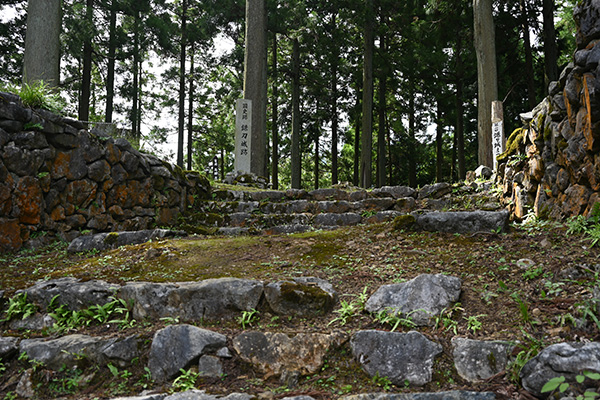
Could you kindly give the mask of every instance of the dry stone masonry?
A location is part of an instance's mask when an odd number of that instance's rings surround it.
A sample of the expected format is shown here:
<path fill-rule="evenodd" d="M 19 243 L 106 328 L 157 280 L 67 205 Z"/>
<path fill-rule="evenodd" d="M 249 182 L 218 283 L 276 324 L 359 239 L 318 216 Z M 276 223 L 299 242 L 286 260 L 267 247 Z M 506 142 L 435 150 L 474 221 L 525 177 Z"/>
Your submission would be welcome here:
<path fill-rule="evenodd" d="M 600 199 L 600 34 L 598 27 L 599 3 L 594 0 L 584 0 L 576 8 L 574 14 L 577 26 L 577 49 L 573 61 L 563 71 L 558 82 L 552 82 L 549 87 L 549 96 L 531 112 L 521 115 L 524 126 L 513 132 L 507 140 L 507 151 L 499 157 L 499 177 L 503 187 L 504 200 L 516 218 L 524 218 L 530 211 L 543 218 L 561 219 L 582 214 L 589 216 Z"/>
<path fill-rule="evenodd" d="M 503 372 L 514 358 L 513 349 L 516 344 L 506 341 L 483 341 L 454 337 L 450 345 L 416 331 L 403 333 L 372 330 L 361 330 L 349 333 L 334 330 L 328 333 L 278 332 L 246 331 L 230 336 L 218 332 L 218 324 L 209 330 L 185 323 L 177 323 L 156 331 L 151 340 L 144 340 L 137 335 L 113 334 L 109 337 L 74 334 L 56 335 L 50 338 L 20 339 L 16 337 L 0 337 L 0 356 L 4 364 L 23 354 L 49 371 L 59 371 L 68 368 L 85 368 L 89 365 L 129 367 L 144 354 L 148 354 L 147 368 L 157 385 L 165 385 L 177 378 L 182 370 L 196 369 L 200 376 L 219 378 L 233 362 L 240 363 L 265 379 L 276 376 L 283 385 L 293 388 L 303 376 L 319 373 L 331 351 L 346 355 L 348 363 L 354 363 L 371 379 L 387 379 L 398 387 L 410 386 L 417 387 L 430 383 L 437 368 L 435 360 L 443 354 L 452 354 L 455 369 L 468 382 L 478 382 Z M 327 318 L 329 311 L 315 308 L 325 296 L 337 297 L 330 283 L 313 277 L 303 277 L 289 282 L 300 295 L 295 297 L 276 290 L 265 296 L 272 286 L 280 287 L 284 281 L 273 284 L 257 281 L 220 279 L 172 284 L 129 283 L 123 286 L 97 281 L 82 282 L 71 278 L 43 282 L 24 290 L 42 312 L 24 320 L 23 329 L 43 329 L 28 324 L 44 315 L 52 321 L 46 313 L 52 298 L 70 310 L 80 310 L 95 302 L 106 304 L 111 298 L 127 299 L 139 321 L 156 321 L 159 317 L 192 322 L 234 319 L 244 311 L 257 309 L 259 313 L 271 313 L 278 309 L 277 304 L 287 303 L 285 314 L 308 319 Z M 520 376 L 524 388 L 536 396 L 541 396 L 541 387 L 552 378 L 563 375 L 571 383 L 582 370 L 600 371 L 600 343 L 561 343 L 548 346 L 522 368 Z M 441 275 L 422 275 L 403 286 L 384 285 L 366 301 L 385 310 L 403 309 L 401 313 L 410 314 L 423 308 L 435 313 L 440 306 L 452 307 L 460 295 L 461 283 L 457 278 Z M 339 397 L 347 400 L 376 399 L 436 400 L 440 399 L 491 400 L 496 397 L 493 393 L 456 391 L 439 393 L 376 393 Z M 159 399 L 217 399 L 198 391 L 193 390 L 176 394 L 153 394 L 128 398 L 132 400 Z M 31 369 L 22 373 L 17 389 L 18 394 L 25 397 L 35 397 L 35 389 Z M 397 304 L 400 297 L 411 300 L 412 311 Z M 224 398 L 251 399 L 247 394 L 232 394 Z M 426 299 L 437 298 L 434 306 L 428 306 Z M 425 312 L 422 323 L 427 324 L 429 315 Z M 149 310 L 150 299 L 158 300 Z M 299 304 L 291 307 L 294 298 Z M 303 395 L 302 400 L 313 399 Z"/>
<path fill-rule="evenodd" d="M 19 97 L 6 93 L 0 93 L 0 251 L 17 251 L 25 242 L 35 239 L 43 242 L 44 235 L 71 240 L 80 235 L 82 231 L 105 232 L 138 230 L 174 224 L 178 216 L 197 200 L 207 198 L 210 192 L 208 181 L 197 173 L 184 171 L 151 155 L 140 153 L 125 139 L 114 139 L 95 132 L 88 132 L 82 123 L 41 110 L 33 110 L 23 106 Z"/>

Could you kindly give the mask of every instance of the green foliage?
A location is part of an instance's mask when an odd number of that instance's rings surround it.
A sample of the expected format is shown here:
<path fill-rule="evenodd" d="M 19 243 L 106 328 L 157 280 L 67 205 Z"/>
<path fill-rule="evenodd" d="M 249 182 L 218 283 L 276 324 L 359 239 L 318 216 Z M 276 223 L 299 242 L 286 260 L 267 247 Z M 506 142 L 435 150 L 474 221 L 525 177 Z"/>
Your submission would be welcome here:
<path fill-rule="evenodd" d="M 360 294 L 356 296 L 353 300 L 349 301 L 344 300 L 340 300 L 340 308 L 333 312 L 339 315 L 328 323 L 328 326 L 333 324 L 337 322 L 342 326 L 346 324 L 351 319 L 363 311 L 366 302 L 368 298 L 368 286 L 365 286 Z"/>
<path fill-rule="evenodd" d="M 575 216 L 568 219 L 566 223 L 567 227 L 566 235 L 575 235 L 584 234 L 590 242 L 590 247 L 594 247 L 600 243 L 600 203 L 596 203 L 589 219 L 581 215 Z"/>
<path fill-rule="evenodd" d="M 115 394 L 127 392 L 128 384 L 129 379 L 133 374 L 127 370 L 120 371 L 117 367 L 110 363 L 107 366 L 112 375 L 114 379 L 110 385 L 113 390 Z"/>
<path fill-rule="evenodd" d="M 409 313 L 405 316 L 401 313 L 396 310 L 392 309 L 385 309 L 377 313 L 374 317 L 375 320 L 382 324 L 388 324 L 392 327 L 390 332 L 394 332 L 399 326 L 403 326 L 409 329 L 412 329 L 416 327 L 416 324 L 412 321 L 411 314 L 422 310 L 415 310 Z"/>
<path fill-rule="evenodd" d="M 36 109 L 39 108 L 45 109 L 59 114 L 65 105 L 63 101 L 57 93 L 55 93 L 51 87 L 43 81 L 37 81 L 31 84 L 25 83 L 21 86 L 10 86 L 2 88 L 2 89 L 19 95 L 24 106 Z M 32 124 L 31 127 L 36 126 L 40 124 Z"/>
<path fill-rule="evenodd" d="M 541 393 L 546 393 L 553 394 L 557 398 L 562 398 L 565 392 L 570 389 L 575 395 L 577 400 L 592 400 L 599 396 L 600 396 L 595 390 L 588 389 L 583 386 L 586 380 L 591 381 L 600 381 L 600 373 L 589 371 L 583 371 L 582 373 L 575 376 L 576 383 L 572 383 L 566 382 L 565 376 L 559 376 L 551 379 L 542 386 Z"/>
<path fill-rule="evenodd" d="M 38 309 L 36 305 L 27 301 L 27 292 L 21 292 L 9 299 L 8 310 L 7 308 L 5 318 L 1 321 L 9 321 L 14 318 L 20 316 L 24 320 L 36 313 Z"/>
<path fill-rule="evenodd" d="M 517 345 L 516 349 L 521 349 L 509 364 L 507 370 L 509 380 L 514 383 L 518 383 L 520 378 L 519 375 L 522 368 L 529 360 L 537 355 L 541 349 L 545 347 L 545 343 L 541 340 L 537 339 L 530 334 L 523 330 L 522 331 L 524 337 L 522 341 Z"/>
<path fill-rule="evenodd" d="M 456 303 L 453 307 L 449 308 L 444 308 L 440 313 L 435 319 L 434 329 L 444 328 L 444 332 L 451 331 L 456 335 L 458 334 L 458 322 L 456 318 L 458 313 L 464 311 L 460 303 Z"/>
<path fill-rule="evenodd" d="M 130 317 L 130 308 L 125 300 L 112 297 L 113 300 L 103 305 L 93 305 L 86 309 L 76 311 L 70 310 L 64 305 L 57 305 L 59 295 L 55 295 L 48 306 L 49 315 L 55 320 L 52 330 L 59 332 L 74 330 L 82 326 L 88 326 L 93 323 L 98 324 L 117 323 L 122 329 L 135 326 L 136 321 Z"/>
<path fill-rule="evenodd" d="M 249 311 L 242 311 L 241 315 L 237 319 L 238 322 L 242 327 L 245 330 L 246 326 L 250 326 L 259 319 L 258 315 L 259 311 L 255 309 L 253 309 Z"/>
<path fill-rule="evenodd" d="M 187 371 L 183 369 L 180 369 L 181 375 L 174 380 L 172 386 L 172 391 L 174 392 L 183 391 L 187 391 L 195 388 L 196 382 L 199 376 L 199 373 L 192 370 L 191 369 Z"/>
<path fill-rule="evenodd" d="M 389 391 L 392 387 L 392 383 L 390 379 L 386 376 L 380 376 L 379 372 L 375 372 L 377 373 L 371 379 L 372 383 L 380 387 L 385 391 Z"/>
<path fill-rule="evenodd" d="M 472 331 L 473 333 L 477 333 L 477 331 L 481 330 L 483 326 L 483 323 L 478 319 L 485 316 L 487 316 L 487 314 L 480 314 L 473 316 L 463 317 L 467 322 L 467 329 Z"/>

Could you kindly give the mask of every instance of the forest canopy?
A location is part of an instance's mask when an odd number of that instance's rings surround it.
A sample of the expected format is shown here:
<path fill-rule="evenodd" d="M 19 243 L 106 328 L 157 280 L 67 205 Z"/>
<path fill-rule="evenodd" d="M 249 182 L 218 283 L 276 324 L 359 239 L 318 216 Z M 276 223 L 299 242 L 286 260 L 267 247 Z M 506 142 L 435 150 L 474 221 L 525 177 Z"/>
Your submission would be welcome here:
<path fill-rule="evenodd" d="M 266 0 L 268 22 L 267 97 L 268 170 L 274 189 L 291 186 L 293 92 L 297 93 L 300 137 L 301 187 L 316 188 L 347 181 L 358 186 L 363 124 L 365 37 L 372 37 L 372 142 L 370 147 L 374 186 L 409 184 L 415 186 L 437 181 L 453 181 L 464 179 L 465 172 L 478 166 L 477 109 L 477 63 L 474 45 L 473 0 L 331 0 Z M 180 140 L 188 169 L 197 169 L 218 180 L 233 169 L 235 101 L 242 96 L 246 5 L 244 0 L 63 0 L 62 5 L 62 29 L 60 33 L 60 82 L 57 89 L 65 102 L 65 113 L 91 123 L 116 122 L 145 150 L 168 156 L 183 129 L 188 147 Z M 574 52 L 573 0 L 510 0 L 493 2 L 498 98 L 504 102 L 505 132 L 520 127 L 519 114 L 531 109 L 545 97 L 549 81 L 555 80 Z M 27 12 L 27 0 L 0 0 L 0 84 L 5 88 L 19 86 L 23 78 Z"/>

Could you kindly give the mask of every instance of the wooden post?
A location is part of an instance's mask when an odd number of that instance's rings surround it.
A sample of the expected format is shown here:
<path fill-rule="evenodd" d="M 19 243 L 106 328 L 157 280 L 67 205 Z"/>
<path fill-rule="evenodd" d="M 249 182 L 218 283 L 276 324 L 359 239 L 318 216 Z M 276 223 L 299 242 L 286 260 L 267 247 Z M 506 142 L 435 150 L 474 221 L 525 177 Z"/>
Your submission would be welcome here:
<path fill-rule="evenodd" d="M 497 157 L 505 151 L 505 147 L 506 143 L 503 124 L 503 103 L 500 101 L 493 101 L 491 109 L 492 137 L 493 163 L 493 169 L 497 171 L 498 164 Z"/>

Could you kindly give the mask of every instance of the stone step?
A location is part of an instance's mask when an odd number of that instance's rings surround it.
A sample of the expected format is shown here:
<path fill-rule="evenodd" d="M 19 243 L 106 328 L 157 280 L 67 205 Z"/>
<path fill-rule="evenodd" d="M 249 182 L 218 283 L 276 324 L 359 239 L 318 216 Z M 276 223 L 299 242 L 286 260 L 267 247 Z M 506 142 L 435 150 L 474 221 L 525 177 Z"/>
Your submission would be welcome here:
<path fill-rule="evenodd" d="M 325 213 L 312 214 L 308 213 L 286 214 L 256 214 L 240 212 L 227 215 L 223 220 L 221 227 L 253 227 L 259 229 L 268 229 L 280 226 L 311 226 L 316 228 L 327 227 L 333 227 L 352 226 L 364 223 L 378 223 L 392 220 L 396 217 L 405 214 L 399 211 L 387 210 L 385 211 L 372 212 L 360 214 L 355 212 L 329 213 Z"/>
<path fill-rule="evenodd" d="M 198 210 L 201 212 L 221 214 L 240 213 L 288 214 L 305 213 L 317 214 L 320 213 L 337 213 L 371 211 L 381 211 L 393 209 L 404 211 L 410 211 L 416 209 L 417 203 L 413 197 L 396 199 L 390 198 L 371 198 L 359 201 L 348 201 L 344 200 L 328 201 L 300 200 L 289 200 L 284 202 L 234 201 L 226 201 L 222 202 L 212 201 L 207 201 L 198 206 Z"/>
<path fill-rule="evenodd" d="M 273 201 L 300 200 L 323 201 L 360 201 L 370 198 L 390 198 L 397 199 L 406 197 L 437 198 L 451 192 L 452 186 L 446 183 L 424 186 L 419 192 L 412 188 L 404 186 L 390 186 L 374 189 L 370 191 L 362 189 L 354 188 L 345 190 L 338 188 L 332 188 L 318 189 L 310 191 L 299 189 L 291 189 L 284 191 L 269 190 L 261 191 L 244 191 L 224 189 L 219 189 L 213 190 L 213 199 L 219 201 Z"/>
<path fill-rule="evenodd" d="M 107 336 L 74 334 L 41 338 L 0 337 L 0 356 L 6 363 L 24 353 L 50 374 L 67 368 L 84 370 L 91 364 L 102 369 L 109 365 L 127 368 L 139 361 L 141 354 L 148 354 L 147 370 L 152 374 L 154 388 L 159 390 L 149 398 L 176 399 L 205 399 L 200 392 L 173 395 L 163 394 L 166 383 L 171 382 L 192 366 L 207 378 L 222 378 L 224 373 L 239 373 L 234 364 L 243 363 L 256 377 L 280 377 L 280 384 L 294 388 L 300 377 L 319 374 L 331 349 L 345 348 L 340 354 L 346 365 L 357 365 L 359 373 L 373 379 L 384 377 L 397 387 L 419 387 L 432 382 L 435 373 L 444 373 L 434 361 L 443 354 L 451 355 L 451 361 L 457 373 L 465 382 L 477 384 L 503 372 L 514 358 L 515 341 L 475 340 L 455 336 L 445 342 L 415 330 L 404 332 L 373 330 L 314 332 L 290 332 L 245 330 L 227 335 L 219 332 L 218 325 L 211 330 L 178 322 L 155 331 L 151 340 L 125 333 Z M 87 305 L 110 300 L 107 294 L 117 292 L 117 296 L 131 304 L 131 315 L 139 320 L 152 321 L 168 318 L 174 318 L 192 321 L 204 320 L 233 319 L 243 311 L 256 310 L 263 297 L 275 315 L 309 318 L 330 318 L 328 314 L 335 306 L 338 297 L 331 284 L 318 278 L 302 277 L 273 283 L 227 278 L 196 282 L 164 283 L 131 282 L 117 288 L 99 281 L 85 282 L 70 278 L 41 282 L 25 290 L 31 300 L 45 309 L 52 299 L 72 310 L 81 309 Z M 431 275 L 424 274 L 407 282 L 382 286 L 367 301 L 364 310 L 375 313 L 380 308 L 412 316 L 415 311 L 423 312 L 422 318 L 413 317 L 414 329 L 431 324 L 431 318 L 459 299 L 462 284 L 459 278 L 441 274 Z M 556 376 L 556 370 L 561 371 L 569 382 L 575 382 L 575 375 L 585 370 L 600 371 L 600 342 L 568 343 L 551 344 L 525 364 L 519 374 L 524 389 L 540 398 L 543 385 Z M 341 397 L 348 400 L 372 400 L 424 399 L 490 400 L 496 398 L 492 392 L 444 392 L 435 394 L 383 394 L 367 393 Z M 13 371 L 20 375 L 21 397 L 35 397 L 36 386 L 30 371 Z M 236 394 L 236 400 L 253 398 L 245 394 Z M 414 300 L 409 309 L 400 299 Z"/>

